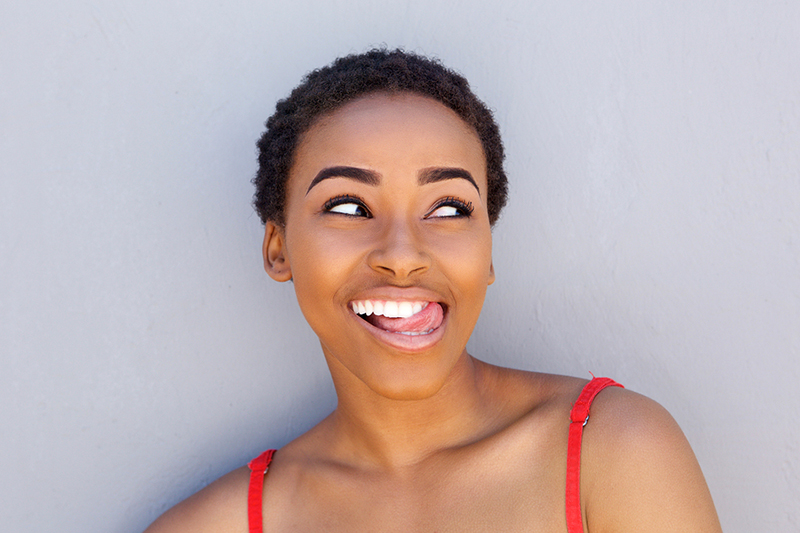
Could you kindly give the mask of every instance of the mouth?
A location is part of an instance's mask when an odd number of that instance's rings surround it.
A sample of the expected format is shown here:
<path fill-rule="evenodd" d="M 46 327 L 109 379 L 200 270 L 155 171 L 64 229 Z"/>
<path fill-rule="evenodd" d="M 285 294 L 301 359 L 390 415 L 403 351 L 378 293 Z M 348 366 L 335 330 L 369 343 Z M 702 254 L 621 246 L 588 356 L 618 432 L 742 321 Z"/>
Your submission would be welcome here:
<path fill-rule="evenodd" d="M 362 300 L 351 301 L 350 307 L 357 316 L 372 326 L 389 333 L 403 335 L 411 337 L 431 335 L 443 324 L 446 308 L 441 303 L 428 301 Z"/>

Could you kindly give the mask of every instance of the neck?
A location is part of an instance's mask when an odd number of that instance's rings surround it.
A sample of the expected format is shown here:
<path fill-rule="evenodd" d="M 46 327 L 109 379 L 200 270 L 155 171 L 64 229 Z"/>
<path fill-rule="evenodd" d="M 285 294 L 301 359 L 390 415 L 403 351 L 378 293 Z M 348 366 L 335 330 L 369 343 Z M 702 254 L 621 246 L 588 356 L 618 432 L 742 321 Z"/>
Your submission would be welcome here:
<path fill-rule="evenodd" d="M 393 399 L 377 393 L 349 372 L 333 363 L 331 369 L 339 401 L 336 409 L 328 420 L 331 440 L 341 454 L 350 456 L 350 460 L 363 466 L 397 470 L 417 464 L 434 454 L 468 444 L 481 438 L 493 424 L 497 412 L 488 398 L 489 366 L 475 359 L 464 351 L 442 386 L 429 396 L 419 399 Z"/>

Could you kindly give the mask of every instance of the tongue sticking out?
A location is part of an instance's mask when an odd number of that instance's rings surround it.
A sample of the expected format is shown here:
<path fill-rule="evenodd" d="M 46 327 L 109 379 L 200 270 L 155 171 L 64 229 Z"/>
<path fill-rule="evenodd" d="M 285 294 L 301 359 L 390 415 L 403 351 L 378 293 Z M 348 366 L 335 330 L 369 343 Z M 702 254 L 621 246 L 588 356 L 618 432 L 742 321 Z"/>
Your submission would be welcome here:
<path fill-rule="evenodd" d="M 374 315 L 364 318 L 374 326 L 387 331 L 396 332 L 423 334 L 439 327 L 443 321 L 443 310 L 440 304 L 432 302 L 419 312 L 407 318 L 390 318 L 372 314 Z"/>

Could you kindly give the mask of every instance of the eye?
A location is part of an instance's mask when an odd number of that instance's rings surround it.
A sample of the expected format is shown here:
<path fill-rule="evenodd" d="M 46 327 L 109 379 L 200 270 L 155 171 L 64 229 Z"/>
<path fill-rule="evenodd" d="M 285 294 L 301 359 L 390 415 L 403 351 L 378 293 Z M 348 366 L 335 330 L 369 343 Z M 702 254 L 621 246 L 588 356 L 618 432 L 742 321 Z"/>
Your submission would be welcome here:
<path fill-rule="evenodd" d="M 371 214 L 361 199 L 357 197 L 349 195 L 341 195 L 327 200 L 323 206 L 323 211 L 353 217 L 373 218 Z"/>
<path fill-rule="evenodd" d="M 463 213 L 455 206 L 446 205 L 438 208 L 428 217 L 444 217 L 463 216 Z"/>
<path fill-rule="evenodd" d="M 426 216 L 426 218 L 470 217 L 474 209 L 474 208 L 471 202 L 466 202 L 455 197 L 448 197 L 439 201 Z"/>

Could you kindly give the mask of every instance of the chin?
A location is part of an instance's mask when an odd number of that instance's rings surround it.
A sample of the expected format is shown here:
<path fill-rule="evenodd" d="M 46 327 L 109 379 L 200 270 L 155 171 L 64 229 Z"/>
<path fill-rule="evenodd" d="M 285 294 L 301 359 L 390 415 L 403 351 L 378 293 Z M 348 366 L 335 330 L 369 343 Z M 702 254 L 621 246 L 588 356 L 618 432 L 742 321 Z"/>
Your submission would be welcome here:
<path fill-rule="evenodd" d="M 460 374 L 459 368 L 463 363 L 462 359 L 466 352 L 461 348 L 462 356 L 453 358 L 445 346 L 424 354 L 386 353 L 360 353 L 356 358 L 351 350 L 348 358 L 339 358 L 323 344 L 323 349 L 337 392 L 341 386 L 346 390 L 353 390 L 363 387 L 380 397 L 400 401 L 416 401 L 428 399 L 437 395 L 454 379 Z M 341 352 L 348 353 L 346 348 Z"/>

